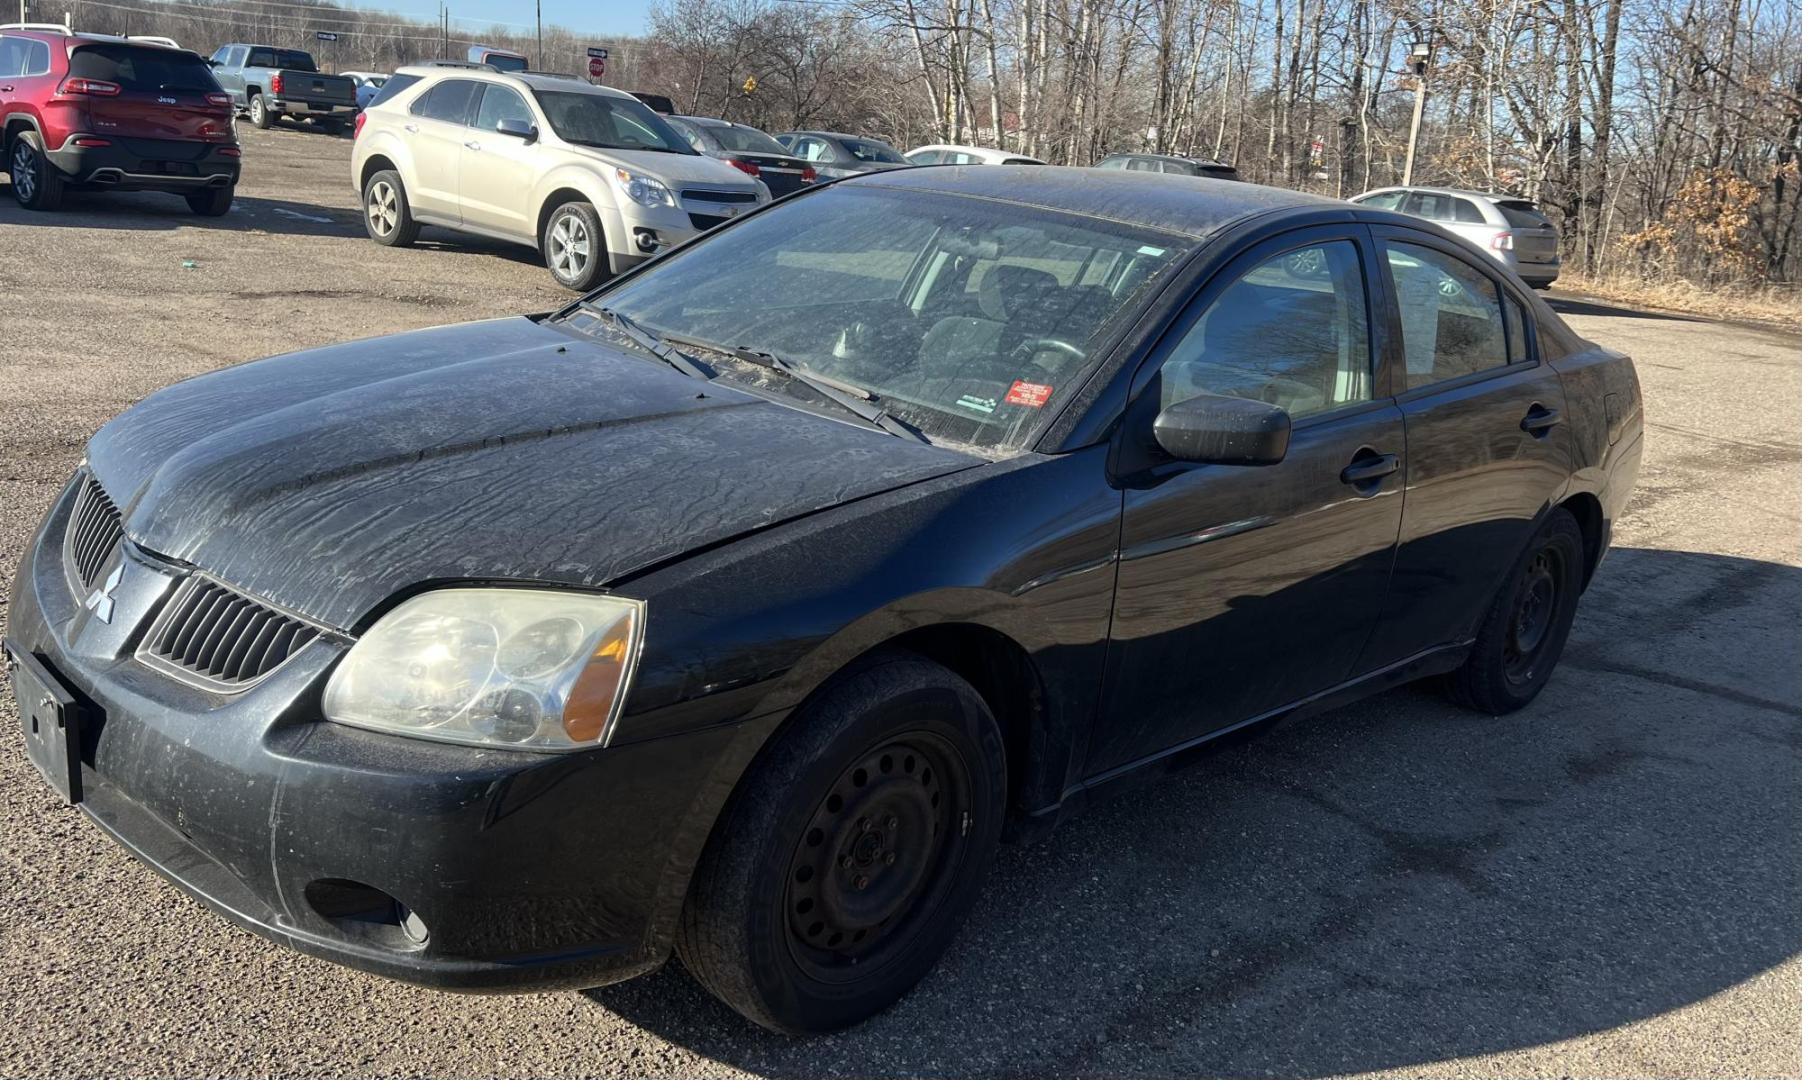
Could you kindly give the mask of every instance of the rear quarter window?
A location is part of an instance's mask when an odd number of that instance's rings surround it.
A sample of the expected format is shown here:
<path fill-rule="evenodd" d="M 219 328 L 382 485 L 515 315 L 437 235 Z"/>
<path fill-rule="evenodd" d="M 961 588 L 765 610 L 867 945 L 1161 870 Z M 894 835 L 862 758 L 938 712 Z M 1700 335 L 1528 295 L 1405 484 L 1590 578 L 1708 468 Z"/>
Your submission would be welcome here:
<path fill-rule="evenodd" d="M 71 53 L 69 76 L 114 83 L 128 91 L 182 90 L 212 92 L 220 89 L 208 65 L 196 54 L 162 48 L 109 43 L 83 46 Z"/>
<path fill-rule="evenodd" d="M 373 108 L 380 105 L 420 82 L 421 77 L 416 75 L 398 74 L 388 78 L 366 108 Z"/>

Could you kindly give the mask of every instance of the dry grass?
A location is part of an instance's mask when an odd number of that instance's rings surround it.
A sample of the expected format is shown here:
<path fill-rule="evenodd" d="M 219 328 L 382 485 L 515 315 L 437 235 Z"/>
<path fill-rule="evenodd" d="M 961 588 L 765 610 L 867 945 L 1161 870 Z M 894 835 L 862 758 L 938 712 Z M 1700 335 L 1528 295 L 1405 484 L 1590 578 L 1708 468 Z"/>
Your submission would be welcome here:
<path fill-rule="evenodd" d="M 1592 277 L 1565 273 L 1558 281 L 1556 288 L 1643 307 L 1734 320 L 1773 324 L 1788 329 L 1802 329 L 1802 285 L 1733 286 L 1705 287 L 1685 281 L 1654 283 L 1628 277 Z"/>

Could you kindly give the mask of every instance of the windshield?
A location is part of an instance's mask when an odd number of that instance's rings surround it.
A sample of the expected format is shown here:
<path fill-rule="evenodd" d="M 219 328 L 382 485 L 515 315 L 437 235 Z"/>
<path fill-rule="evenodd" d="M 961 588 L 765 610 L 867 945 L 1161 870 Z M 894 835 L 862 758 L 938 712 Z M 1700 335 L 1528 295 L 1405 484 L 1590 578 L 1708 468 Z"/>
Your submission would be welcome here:
<path fill-rule="evenodd" d="M 898 164 L 907 164 L 906 159 L 895 150 L 887 145 L 869 140 L 845 137 L 838 140 L 841 146 L 859 161 Z"/>
<path fill-rule="evenodd" d="M 1190 249 L 1186 238 L 991 200 L 839 186 L 763 212 L 653 264 L 596 300 L 682 348 L 698 344 L 776 354 L 793 366 L 871 392 L 878 406 L 931 439 L 1001 455 L 1024 450 L 1087 377 L 1117 314 L 1138 308 L 1143 294 Z M 819 400 L 802 383 L 708 352 L 722 377 L 811 404 Z"/>
<path fill-rule="evenodd" d="M 566 142 L 599 148 L 658 151 L 694 155 L 694 151 L 684 139 L 650 109 L 634 99 L 591 93 L 535 89 L 534 93 L 555 133 Z"/>
<path fill-rule="evenodd" d="M 724 149 L 748 153 L 772 154 L 787 156 L 788 151 L 772 137 L 757 129 L 741 126 L 719 126 L 707 125 L 706 130 Z"/>
<path fill-rule="evenodd" d="M 208 65 L 197 54 L 158 47 L 145 47 L 122 44 L 97 44 L 80 47 L 70 57 L 70 76 L 114 83 L 127 91 L 184 91 L 210 93 L 220 89 Z"/>

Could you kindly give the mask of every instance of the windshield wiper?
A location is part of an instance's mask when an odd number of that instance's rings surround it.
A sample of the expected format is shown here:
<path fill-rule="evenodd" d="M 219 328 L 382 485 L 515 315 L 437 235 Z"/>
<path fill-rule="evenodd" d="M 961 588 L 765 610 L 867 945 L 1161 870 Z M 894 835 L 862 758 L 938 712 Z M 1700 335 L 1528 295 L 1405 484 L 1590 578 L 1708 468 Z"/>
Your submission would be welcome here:
<path fill-rule="evenodd" d="M 681 351 L 665 341 L 655 332 L 623 313 L 608 307 L 583 303 L 581 307 L 605 320 L 635 345 L 685 374 L 703 381 L 710 381 L 714 376 Z"/>
<path fill-rule="evenodd" d="M 776 371 L 809 387 L 817 393 L 871 424 L 896 436 L 931 445 L 930 441 L 922 432 L 892 416 L 877 403 L 877 395 L 854 384 L 815 372 L 796 364 L 773 352 L 744 346 L 724 346 L 692 339 L 680 339 L 686 343 Z"/>

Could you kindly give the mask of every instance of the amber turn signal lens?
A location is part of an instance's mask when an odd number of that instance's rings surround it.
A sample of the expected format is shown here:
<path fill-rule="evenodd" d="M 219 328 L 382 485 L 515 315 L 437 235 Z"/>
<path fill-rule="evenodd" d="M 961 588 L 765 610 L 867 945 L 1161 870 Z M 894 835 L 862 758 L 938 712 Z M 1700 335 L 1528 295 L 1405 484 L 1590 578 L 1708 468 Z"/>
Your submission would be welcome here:
<path fill-rule="evenodd" d="M 573 742 L 583 743 L 598 740 L 604 733 L 630 663 L 630 648 L 634 634 L 634 618 L 619 619 L 601 640 L 571 691 L 564 710 L 564 730 Z"/>

